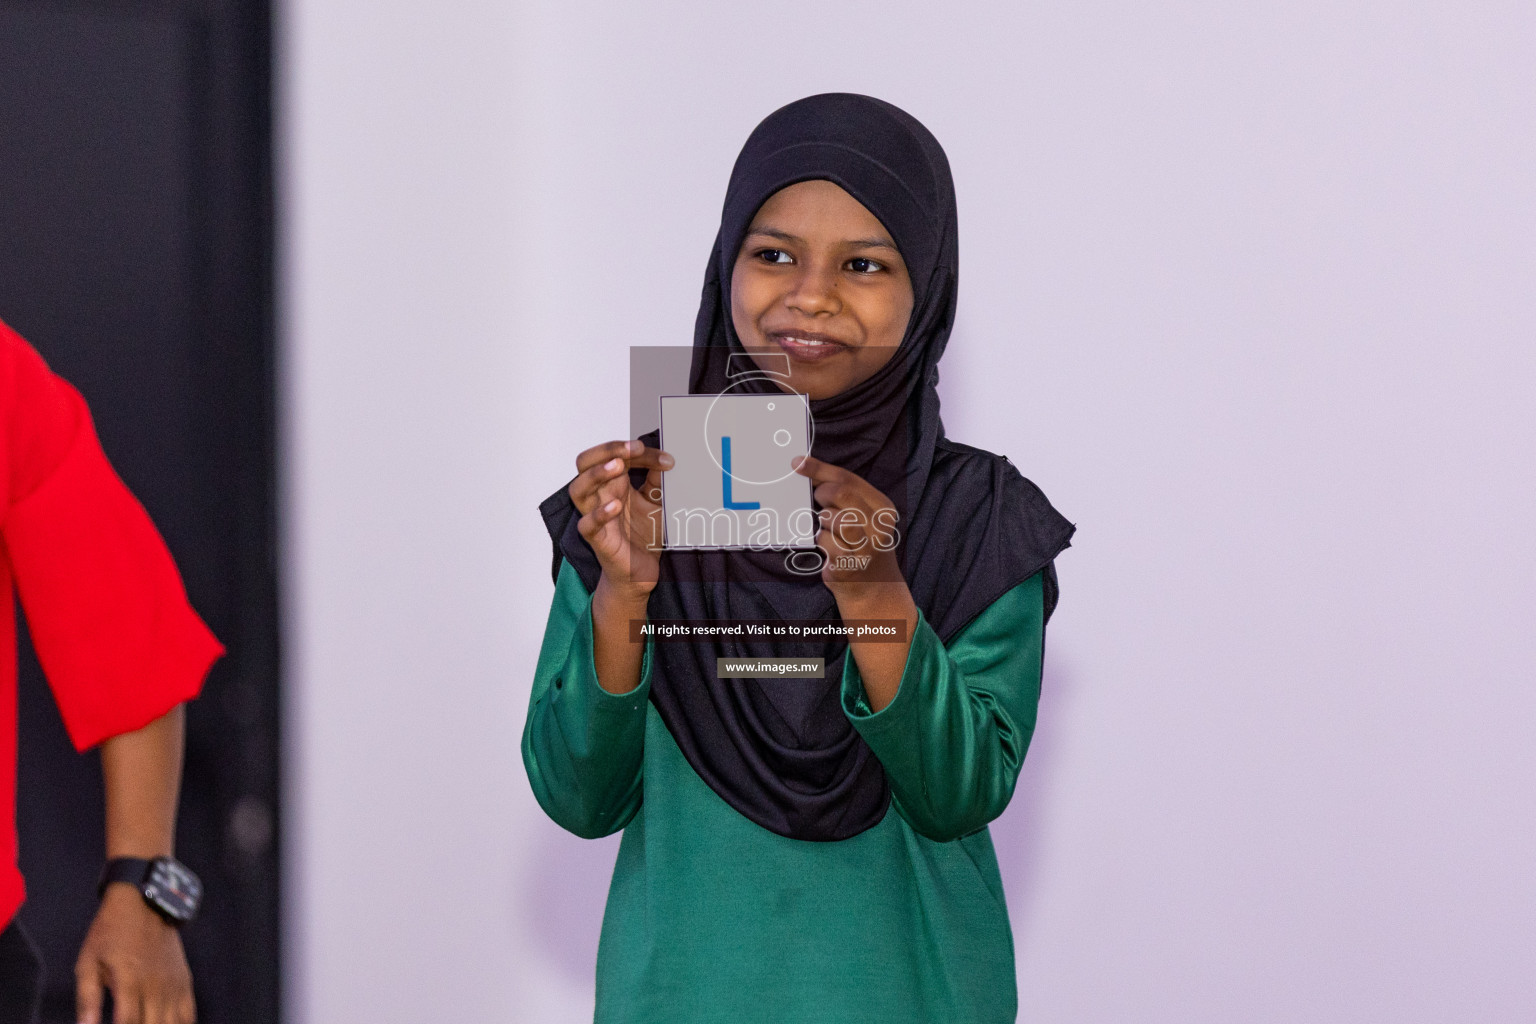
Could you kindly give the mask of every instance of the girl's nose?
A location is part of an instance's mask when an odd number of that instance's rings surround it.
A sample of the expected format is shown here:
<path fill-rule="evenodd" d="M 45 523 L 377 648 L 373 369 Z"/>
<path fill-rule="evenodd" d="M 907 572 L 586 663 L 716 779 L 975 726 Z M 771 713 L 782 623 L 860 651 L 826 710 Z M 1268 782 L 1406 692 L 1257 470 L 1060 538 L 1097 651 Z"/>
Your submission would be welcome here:
<path fill-rule="evenodd" d="M 841 301 L 838 293 L 835 269 L 808 265 L 802 273 L 796 276 L 793 286 L 784 299 L 788 307 L 807 316 L 834 315 L 841 311 Z"/>

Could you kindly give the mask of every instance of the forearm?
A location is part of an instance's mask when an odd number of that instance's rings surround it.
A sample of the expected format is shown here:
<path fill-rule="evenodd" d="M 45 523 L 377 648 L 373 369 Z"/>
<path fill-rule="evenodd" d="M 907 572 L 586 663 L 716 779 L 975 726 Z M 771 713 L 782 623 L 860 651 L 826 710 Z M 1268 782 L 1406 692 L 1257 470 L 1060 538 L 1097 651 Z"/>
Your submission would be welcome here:
<path fill-rule="evenodd" d="M 1016 722 L 999 707 L 991 695 L 977 690 L 930 630 L 914 647 L 903 686 L 911 689 L 883 711 L 855 721 L 885 769 L 898 811 L 918 832 L 932 839 L 945 841 L 979 828 L 997 816 L 1006 807 L 1032 731 L 1032 723 Z"/>
<path fill-rule="evenodd" d="M 904 621 L 906 625 L 901 643 L 895 643 L 866 640 L 850 640 L 849 646 L 862 678 L 866 698 L 872 711 L 878 712 L 890 704 L 897 694 L 909 655 L 912 637 L 918 621 L 917 608 L 905 581 L 892 583 L 852 584 L 836 595 L 840 615 L 844 622 L 875 619 Z"/>
<path fill-rule="evenodd" d="M 643 697 L 621 697 L 603 692 L 592 677 L 591 664 L 582 665 L 579 658 L 566 661 L 559 669 L 562 687 L 549 689 L 531 706 L 522 741 L 523 760 L 535 797 L 550 818 L 567 830 L 586 839 L 607 835 L 624 826 L 632 818 L 641 801 L 645 717 Z"/>
<path fill-rule="evenodd" d="M 117 1019 L 191 1024 L 196 1014 L 190 974 L 177 930 L 157 915 L 130 885 L 109 885 L 83 944 L 75 968 L 78 1019 L 85 1024 L 101 1024 L 104 990 L 113 991 Z M 106 848 L 108 858 L 172 856 L 184 741 L 184 710 L 181 704 L 143 728 L 104 740 L 101 749 L 106 802 Z"/>
<path fill-rule="evenodd" d="M 886 770 L 897 811 L 920 833 L 935 840 L 949 840 L 981 827 L 1001 813 L 1011 796 L 1034 729 L 1038 701 L 1043 633 L 1042 585 L 1038 574 L 997 600 L 945 646 L 924 619 L 914 631 L 896 697 L 880 710 L 875 708 L 856 656 L 846 660 L 843 693 L 845 711 Z"/>
<path fill-rule="evenodd" d="M 585 837 L 607 835 L 626 824 L 640 804 L 646 706 L 646 645 L 633 645 L 641 652 L 636 686 L 621 696 L 605 691 L 597 676 L 594 601 L 568 563 L 562 565 L 538 662 L 522 744 L 524 762 L 535 797 L 552 819 L 568 830 Z"/>
<path fill-rule="evenodd" d="M 174 855 L 174 835 L 184 747 L 184 706 L 179 704 L 168 713 L 136 731 L 112 737 L 100 746 L 106 805 L 106 851 L 108 858 L 170 856 Z"/>
<path fill-rule="evenodd" d="M 608 692 L 620 695 L 633 691 L 640 684 L 644 644 L 632 642 L 630 631 L 630 620 L 644 620 L 647 614 L 648 594 L 625 589 L 611 583 L 605 573 L 600 579 L 592 598 L 592 610 L 595 669 L 599 685 Z"/>

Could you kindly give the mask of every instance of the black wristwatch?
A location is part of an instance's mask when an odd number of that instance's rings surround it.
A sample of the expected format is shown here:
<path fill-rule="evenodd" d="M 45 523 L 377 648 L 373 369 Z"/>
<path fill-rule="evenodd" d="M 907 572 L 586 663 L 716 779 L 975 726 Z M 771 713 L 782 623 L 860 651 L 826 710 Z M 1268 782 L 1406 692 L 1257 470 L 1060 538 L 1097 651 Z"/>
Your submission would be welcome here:
<path fill-rule="evenodd" d="M 202 896 L 202 885 L 197 875 L 184 865 L 169 856 L 146 859 L 124 857 L 111 859 L 105 866 L 98 887 L 98 898 L 104 895 L 107 885 L 116 882 L 126 882 L 137 888 L 148 905 L 171 925 L 179 927 L 189 922 L 196 916 Z"/>

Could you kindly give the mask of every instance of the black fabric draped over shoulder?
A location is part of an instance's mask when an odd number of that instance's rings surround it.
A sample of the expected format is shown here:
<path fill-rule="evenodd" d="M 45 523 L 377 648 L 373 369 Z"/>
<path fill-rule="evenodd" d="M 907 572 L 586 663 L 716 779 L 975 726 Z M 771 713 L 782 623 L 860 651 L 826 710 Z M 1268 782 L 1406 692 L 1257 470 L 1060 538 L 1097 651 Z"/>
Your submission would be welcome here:
<path fill-rule="evenodd" d="M 689 392 L 708 395 L 727 389 L 729 356 L 745 353 L 730 321 L 730 280 L 737 252 L 757 210 L 776 191 L 801 181 L 824 179 L 841 186 L 883 222 L 907 264 L 914 292 L 914 310 L 898 351 L 874 376 L 841 394 L 812 402 L 815 457 L 861 475 L 891 498 L 899 511 L 899 560 L 910 590 L 929 625 L 946 643 L 1002 594 L 1036 573 L 1044 572 L 1047 619 L 1058 597 L 1053 560 L 1068 544 L 1075 529 L 1006 458 L 945 439 L 940 418 L 937 369 L 954 321 L 958 270 L 955 194 L 947 160 L 936 139 L 913 117 L 884 101 L 853 94 L 824 94 L 797 101 L 771 114 L 751 134 L 733 169 L 696 322 Z M 839 695 L 845 642 L 723 641 L 654 644 L 650 700 L 691 766 L 720 797 L 750 820 L 782 836 L 827 842 L 851 837 L 879 823 L 891 795 L 882 767 L 844 713 Z M 783 552 L 667 551 L 647 610 L 652 619 L 838 619 L 836 601 L 818 577 L 800 576 L 783 566 Z M 579 514 L 563 487 L 540 505 L 554 548 L 554 568 L 569 560 L 590 592 L 597 586 L 600 564 L 576 528 Z M 826 657 L 827 678 L 817 680 L 717 680 L 716 657 L 819 656 Z M 732 390 L 776 390 L 770 380 L 755 380 Z"/>

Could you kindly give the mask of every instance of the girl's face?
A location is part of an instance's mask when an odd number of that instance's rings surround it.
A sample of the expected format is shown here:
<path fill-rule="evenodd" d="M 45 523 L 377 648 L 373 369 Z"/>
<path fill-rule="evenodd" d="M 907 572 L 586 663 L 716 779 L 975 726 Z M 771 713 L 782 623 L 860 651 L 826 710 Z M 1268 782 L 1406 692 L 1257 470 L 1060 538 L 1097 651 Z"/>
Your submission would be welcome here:
<path fill-rule="evenodd" d="M 817 400 L 836 395 L 869 378 L 893 356 L 904 335 L 915 302 L 906 264 L 880 221 L 841 187 L 823 179 L 788 186 L 771 196 L 756 213 L 735 260 L 731 289 L 731 313 L 737 336 L 760 367 L 782 371 L 782 360 L 763 359 L 763 353 L 787 353 L 791 375 L 787 388 Z"/>

